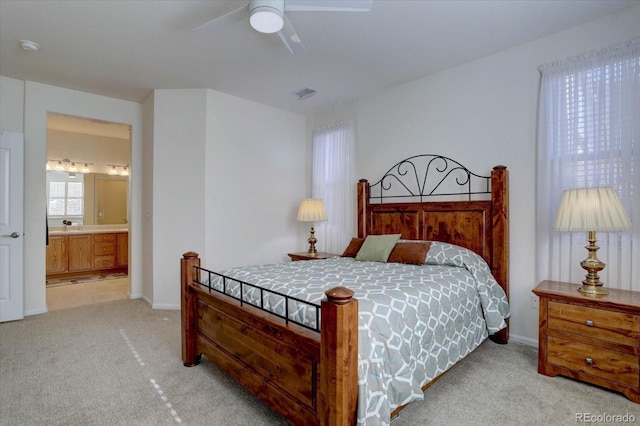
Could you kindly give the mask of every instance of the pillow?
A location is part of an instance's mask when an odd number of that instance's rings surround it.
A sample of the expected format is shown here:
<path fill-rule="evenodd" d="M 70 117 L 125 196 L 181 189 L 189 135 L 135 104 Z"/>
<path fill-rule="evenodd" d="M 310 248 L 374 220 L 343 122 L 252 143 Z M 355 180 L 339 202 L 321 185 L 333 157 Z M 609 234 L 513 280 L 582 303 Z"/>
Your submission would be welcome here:
<path fill-rule="evenodd" d="M 425 264 L 426 259 L 431 243 L 426 241 L 412 241 L 410 242 L 397 242 L 389 256 L 387 262 L 391 262 L 411 264 L 421 265 Z"/>
<path fill-rule="evenodd" d="M 386 262 L 398 239 L 400 238 L 401 234 L 389 234 L 387 235 L 371 235 L 367 236 L 356 256 L 354 260 L 363 261 L 369 261 Z"/>
<path fill-rule="evenodd" d="M 357 254 L 363 244 L 365 239 L 363 238 L 352 238 L 349 244 L 345 250 L 342 255 L 342 257 L 350 257 L 354 258 Z"/>

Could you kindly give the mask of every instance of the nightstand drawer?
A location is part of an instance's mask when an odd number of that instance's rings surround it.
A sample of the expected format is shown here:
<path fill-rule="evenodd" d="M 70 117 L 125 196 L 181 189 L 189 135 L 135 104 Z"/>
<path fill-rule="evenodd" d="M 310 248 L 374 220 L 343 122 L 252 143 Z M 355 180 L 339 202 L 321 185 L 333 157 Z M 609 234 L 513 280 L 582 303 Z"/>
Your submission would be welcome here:
<path fill-rule="evenodd" d="M 547 363 L 567 368 L 573 371 L 584 373 L 629 386 L 638 387 L 640 374 L 638 357 L 631 355 L 594 347 L 564 339 L 548 336 Z"/>
<path fill-rule="evenodd" d="M 640 322 L 640 315 L 629 314 L 557 302 L 549 301 L 548 306 L 548 328 L 560 331 L 567 332 L 589 337 L 637 347 L 639 346 Z"/>

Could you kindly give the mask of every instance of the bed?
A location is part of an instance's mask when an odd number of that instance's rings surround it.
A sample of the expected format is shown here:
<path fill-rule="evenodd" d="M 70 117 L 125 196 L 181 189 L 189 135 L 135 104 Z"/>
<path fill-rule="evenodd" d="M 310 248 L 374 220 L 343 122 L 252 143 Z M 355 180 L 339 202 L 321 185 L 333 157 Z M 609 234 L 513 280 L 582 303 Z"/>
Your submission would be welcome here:
<path fill-rule="evenodd" d="M 425 263 L 357 260 L 359 255 L 238 268 L 216 273 L 201 266 L 197 253 L 187 251 L 181 260 L 182 358 L 185 366 L 196 366 L 204 355 L 291 423 L 335 425 L 368 424 L 387 424 L 407 403 L 424 398 L 422 392 L 488 337 L 499 343 L 508 342 L 508 172 L 505 166 L 495 166 L 489 176 L 477 175 L 454 160 L 438 155 L 419 155 L 397 162 L 372 186 L 366 179 L 357 182 L 357 236 L 351 242 L 361 244 L 368 239 L 392 237 L 395 247 L 427 246 Z M 374 281 L 362 281 L 356 270 Z"/>

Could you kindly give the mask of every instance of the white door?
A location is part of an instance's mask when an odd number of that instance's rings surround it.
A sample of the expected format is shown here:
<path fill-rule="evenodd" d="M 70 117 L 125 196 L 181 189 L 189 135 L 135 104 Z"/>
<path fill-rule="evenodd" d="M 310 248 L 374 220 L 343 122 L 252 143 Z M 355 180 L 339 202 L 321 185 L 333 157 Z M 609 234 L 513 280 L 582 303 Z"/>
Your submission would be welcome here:
<path fill-rule="evenodd" d="M 24 189 L 23 160 L 23 135 L 18 133 L 4 132 L 0 129 L 0 322 L 22 319 L 24 315 L 23 290 L 23 260 L 24 254 L 23 231 L 23 193 Z"/>

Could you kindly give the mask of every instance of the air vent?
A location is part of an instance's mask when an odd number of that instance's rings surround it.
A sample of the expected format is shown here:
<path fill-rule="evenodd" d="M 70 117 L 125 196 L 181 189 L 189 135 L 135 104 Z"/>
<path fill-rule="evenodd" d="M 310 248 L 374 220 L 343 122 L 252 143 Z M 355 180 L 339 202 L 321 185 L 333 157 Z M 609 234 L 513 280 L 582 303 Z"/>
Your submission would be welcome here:
<path fill-rule="evenodd" d="M 298 98 L 298 100 L 303 100 L 308 98 L 316 94 L 316 90 L 306 87 L 293 92 Z"/>

